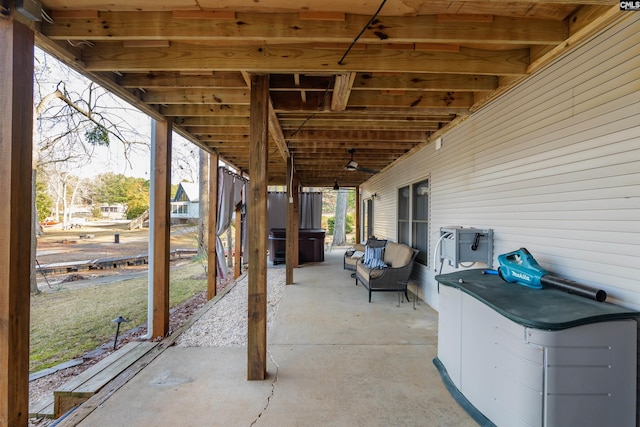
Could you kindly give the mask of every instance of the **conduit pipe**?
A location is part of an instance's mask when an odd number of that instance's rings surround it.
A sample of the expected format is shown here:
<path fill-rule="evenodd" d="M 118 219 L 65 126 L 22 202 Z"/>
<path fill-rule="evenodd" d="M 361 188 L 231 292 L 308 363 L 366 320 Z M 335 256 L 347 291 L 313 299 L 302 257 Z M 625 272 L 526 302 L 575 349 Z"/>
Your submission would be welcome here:
<path fill-rule="evenodd" d="M 449 232 L 442 234 L 438 240 L 435 246 L 433 258 L 433 265 L 434 271 L 437 271 L 436 265 L 436 261 L 438 254 L 438 250 L 441 243 L 444 238 L 450 238 L 453 234 Z"/>

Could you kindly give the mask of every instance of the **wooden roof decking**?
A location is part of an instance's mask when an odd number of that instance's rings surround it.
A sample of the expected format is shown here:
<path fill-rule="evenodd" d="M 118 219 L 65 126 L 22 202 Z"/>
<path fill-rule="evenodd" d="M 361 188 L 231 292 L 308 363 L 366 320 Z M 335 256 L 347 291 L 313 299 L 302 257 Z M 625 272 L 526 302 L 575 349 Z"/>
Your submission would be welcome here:
<path fill-rule="evenodd" d="M 295 168 L 304 186 L 331 186 L 336 178 L 341 186 L 357 186 L 371 177 L 371 173 L 344 170 L 354 147 L 354 159 L 364 168 L 382 170 L 415 148 L 420 147 L 615 18 L 619 10 L 618 2 L 550 0 L 546 2 L 526 1 L 386 1 L 377 17 L 369 23 L 381 1 L 348 2 L 333 0 L 274 0 L 259 3 L 252 0 L 171 0 L 149 1 L 43 0 L 43 4 L 53 21 L 36 23 L 36 43 L 156 118 L 169 117 L 178 132 L 203 148 L 217 151 L 221 158 L 249 174 L 249 74 L 270 73 L 269 162 L 269 184 L 286 184 L 286 156 L 293 156 Z M 362 29 L 362 36 L 349 48 Z"/>

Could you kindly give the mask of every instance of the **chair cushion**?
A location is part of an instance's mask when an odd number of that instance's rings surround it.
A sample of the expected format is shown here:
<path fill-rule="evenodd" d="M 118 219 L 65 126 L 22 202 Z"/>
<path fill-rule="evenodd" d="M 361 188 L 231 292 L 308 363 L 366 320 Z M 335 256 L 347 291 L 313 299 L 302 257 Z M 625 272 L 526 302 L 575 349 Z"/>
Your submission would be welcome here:
<path fill-rule="evenodd" d="M 344 264 L 346 265 L 355 267 L 357 262 L 360 259 L 358 258 L 357 258 L 348 257 L 344 258 Z"/>
<path fill-rule="evenodd" d="M 397 268 L 406 266 L 410 261 L 413 255 L 413 250 L 405 244 L 401 244 L 393 242 L 387 242 L 384 260 L 387 265 L 393 268 Z"/>
<path fill-rule="evenodd" d="M 379 277 L 384 273 L 384 269 L 371 269 L 361 262 L 360 261 L 357 265 L 357 270 L 361 277 L 367 278 L 370 279 L 375 279 Z"/>
<path fill-rule="evenodd" d="M 394 256 L 392 263 L 392 267 L 396 268 L 403 267 L 409 264 L 414 253 L 412 249 L 408 246 L 404 245 L 400 245 Z"/>
<path fill-rule="evenodd" d="M 394 242 L 387 242 L 384 258 L 385 263 L 390 266 L 392 266 L 392 263 L 395 252 L 397 248 L 398 244 Z"/>

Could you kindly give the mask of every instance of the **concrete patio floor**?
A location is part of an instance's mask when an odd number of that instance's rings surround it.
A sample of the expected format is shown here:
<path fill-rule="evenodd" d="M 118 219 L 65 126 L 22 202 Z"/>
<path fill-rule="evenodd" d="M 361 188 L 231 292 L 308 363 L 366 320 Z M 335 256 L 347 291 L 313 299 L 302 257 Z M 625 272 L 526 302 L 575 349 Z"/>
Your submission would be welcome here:
<path fill-rule="evenodd" d="M 295 285 L 287 286 L 268 337 L 268 378 L 264 381 L 247 381 L 247 348 L 169 348 L 86 418 L 80 426 L 407 426 L 473 426 L 477 425 L 448 393 L 432 361 L 437 352 L 437 313 L 423 303 L 414 311 L 410 302 L 397 307 L 397 293 L 375 292 L 370 304 L 365 288 L 354 284 L 349 272 L 342 269 L 342 251 L 334 249 L 323 263 L 305 264 L 294 271 Z"/>

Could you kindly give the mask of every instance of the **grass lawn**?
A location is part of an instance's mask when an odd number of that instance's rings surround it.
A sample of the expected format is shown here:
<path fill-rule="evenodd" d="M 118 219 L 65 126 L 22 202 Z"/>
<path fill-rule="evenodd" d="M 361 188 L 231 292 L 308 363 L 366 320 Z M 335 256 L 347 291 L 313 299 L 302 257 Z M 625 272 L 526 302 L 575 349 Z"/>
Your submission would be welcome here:
<path fill-rule="evenodd" d="M 80 356 L 88 350 L 95 349 L 105 342 L 113 339 L 117 325 L 111 321 L 120 315 L 131 321 L 121 324 L 120 333 L 144 324 L 147 318 L 147 277 L 145 277 L 71 290 L 65 289 L 31 296 L 30 372 L 34 372 Z M 206 279 L 202 280 L 192 279 L 204 272 L 202 265 L 197 261 L 171 270 L 170 283 L 170 306 L 176 305 L 205 289 L 207 285 Z"/>

